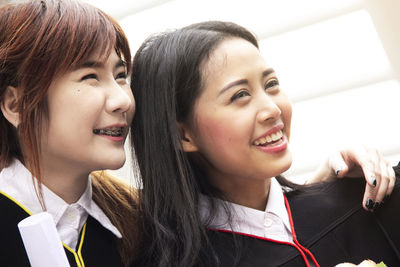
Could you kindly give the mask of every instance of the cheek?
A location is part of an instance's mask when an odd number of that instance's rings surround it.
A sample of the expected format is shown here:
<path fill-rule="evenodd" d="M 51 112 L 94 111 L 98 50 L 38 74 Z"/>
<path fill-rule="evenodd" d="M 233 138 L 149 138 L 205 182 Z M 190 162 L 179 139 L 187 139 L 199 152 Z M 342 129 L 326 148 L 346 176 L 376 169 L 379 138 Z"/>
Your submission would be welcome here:
<path fill-rule="evenodd" d="M 283 122 L 285 126 L 286 134 L 289 141 L 290 139 L 291 126 L 292 110 L 292 106 L 290 102 L 286 96 L 280 103 L 279 105 L 280 109 L 281 109 Z"/>
<path fill-rule="evenodd" d="M 104 102 L 102 96 L 95 93 L 87 94 L 81 89 L 80 94 L 73 90 L 74 94 L 65 94 L 58 98 L 54 98 L 52 103 L 49 103 L 49 114 L 50 130 L 49 134 L 57 134 L 58 137 L 73 139 L 75 136 L 83 140 L 89 137 L 90 132 L 100 118 Z"/>
<path fill-rule="evenodd" d="M 201 117 L 203 118 L 199 118 L 198 123 L 199 142 L 201 147 L 200 150 L 220 149 L 226 146 L 224 145 L 231 141 L 230 133 L 231 131 L 228 125 L 224 125 L 220 120 L 213 118 Z"/>
<path fill-rule="evenodd" d="M 130 125 L 132 121 L 135 114 L 136 106 L 135 100 L 133 95 L 132 94 L 131 92 L 129 95 L 130 97 L 132 102 L 131 107 L 127 112 L 127 121 L 128 125 Z"/>
<path fill-rule="evenodd" d="M 249 137 L 245 135 L 244 130 L 246 127 L 240 121 L 238 117 L 235 121 L 230 114 L 230 116 L 224 116 L 223 118 L 211 117 L 206 118 L 206 117 L 201 118 L 197 121 L 198 123 L 198 130 L 200 142 L 201 150 L 211 152 L 214 154 L 223 154 L 228 151 L 230 154 L 235 147 L 242 141 Z"/>

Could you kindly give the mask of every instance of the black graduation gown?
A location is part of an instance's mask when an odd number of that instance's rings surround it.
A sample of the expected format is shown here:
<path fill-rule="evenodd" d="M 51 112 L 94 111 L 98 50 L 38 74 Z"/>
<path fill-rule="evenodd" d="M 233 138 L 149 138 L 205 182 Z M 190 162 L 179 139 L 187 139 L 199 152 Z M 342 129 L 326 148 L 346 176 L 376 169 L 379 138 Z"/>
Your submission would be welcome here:
<path fill-rule="evenodd" d="M 71 267 L 115 267 L 122 266 L 121 258 L 116 247 L 116 241 L 114 235 L 93 218 L 89 216 L 80 234 L 78 249 L 77 253 L 68 247 L 64 245 L 64 249 Z M 30 265 L 17 225 L 20 221 L 29 216 L 25 208 L 21 206 L 15 201 L 0 192 L 0 227 L 1 231 L 0 240 L 0 266 L 5 267 L 29 267 Z"/>
<path fill-rule="evenodd" d="M 362 197 L 365 187 L 364 179 L 340 179 L 328 184 L 317 185 L 303 193 L 286 194 L 286 203 L 294 236 L 295 245 L 239 234 L 234 235 L 230 232 L 212 230 L 208 231 L 213 250 L 219 258 L 221 266 L 232 267 L 236 260 L 237 266 L 249 266 L 253 267 L 262 266 L 314 266 L 329 267 L 344 262 L 359 263 L 366 258 L 378 262 L 382 261 L 389 267 L 400 266 L 400 188 L 396 187 L 389 200 L 374 212 L 365 211 L 361 206 Z M 204 248 L 211 253 L 210 248 Z"/>

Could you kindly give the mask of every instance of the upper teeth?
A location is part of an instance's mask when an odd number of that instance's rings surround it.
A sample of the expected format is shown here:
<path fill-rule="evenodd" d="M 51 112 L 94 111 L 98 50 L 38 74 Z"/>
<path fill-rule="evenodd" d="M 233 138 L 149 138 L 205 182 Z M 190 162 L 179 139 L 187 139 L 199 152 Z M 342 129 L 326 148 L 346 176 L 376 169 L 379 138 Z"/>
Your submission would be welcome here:
<path fill-rule="evenodd" d="M 97 134 L 101 134 L 114 136 L 118 136 L 122 135 L 122 128 L 118 127 L 112 127 L 114 128 L 102 129 L 98 129 L 94 130 L 94 133 Z"/>
<path fill-rule="evenodd" d="M 268 142 L 268 143 L 271 142 L 276 141 L 282 138 L 283 135 L 282 130 L 279 130 L 279 131 L 270 135 L 263 137 L 259 139 L 254 142 L 255 145 L 262 145 Z"/>

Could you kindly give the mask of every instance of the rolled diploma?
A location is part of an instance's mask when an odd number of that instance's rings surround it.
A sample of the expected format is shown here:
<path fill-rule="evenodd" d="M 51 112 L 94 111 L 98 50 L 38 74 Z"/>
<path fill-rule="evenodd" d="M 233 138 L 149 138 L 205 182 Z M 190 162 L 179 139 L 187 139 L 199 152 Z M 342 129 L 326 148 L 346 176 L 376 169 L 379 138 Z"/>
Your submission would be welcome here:
<path fill-rule="evenodd" d="M 32 267 L 70 267 L 69 263 L 52 217 L 48 212 L 42 212 L 28 217 L 18 223 L 18 226 L 30 263 Z"/>

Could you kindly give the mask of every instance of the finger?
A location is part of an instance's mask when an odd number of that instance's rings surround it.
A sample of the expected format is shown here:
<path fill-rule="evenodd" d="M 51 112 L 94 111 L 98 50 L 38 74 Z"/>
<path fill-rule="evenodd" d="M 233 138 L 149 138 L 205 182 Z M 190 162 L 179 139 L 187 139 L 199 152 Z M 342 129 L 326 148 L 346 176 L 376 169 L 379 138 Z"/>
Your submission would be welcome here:
<path fill-rule="evenodd" d="M 388 161 L 389 171 L 389 179 L 390 179 L 387 192 L 386 196 L 389 197 L 392 193 L 395 185 L 396 179 L 395 173 L 393 168 L 389 162 Z"/>
<path fill-rule="evenodd" d="M 379 187 L 377 186 L 376 190 L 377 192 L 374 200 L 379 206 L 382 202 L 384 198 L 387 194 L 386 192 L 387 192 L 388 187 L 389 183 L 389 179 L 382 179 L 381 183 L 380 183 Z"/>
<path fill-rule="evenodd" d="M 368 161 L 364 160 L 366 161 L 360 161 L 360 163 L 359 163 L 365 178 L 367 184 L 373 188 L 375 188 L 378 183 L 379 183 L 380 179 L 380 175 L 381 171 L 380 170 L 380 166 L 377 166 L 377 160 L 373 161 Z"/>
<path fill-rule="evenodd" d="M 376 195 L 375 202 L 383 203 L 382 202 L 385 196 L 389 194 L 388 191 L 391 179 L 392 171 L 391 173 L 392 167 L 386 161 L 382 161 L 381 168 L 381 177 L 379 183 L 377 184 L 376 191 Z"/>
<path fill-rule="evenodd" d="M 381 204 L 385 198 L 385 196 L 389 196 L 392 193 L 396 177 L 393 169 L 389 161 L 382 161 L 382 172 L 381 179 L 378 189 L 377 187 L 377 192 L 375 201 L 379 201 Z"/>
<path fill-rule="evenodd" d="M 360 156 L 359 155 L 358 163 L 360 166 L 364 175 L 366 181 L 370 186 L 375 187 L 379 182 L 381 178 L 382 169 L 381 165 L 384 160 L 381 156 L 379 152 L 377 150 L 373 149 L 364 148 L 364 157 Z"/>
<path fill-rule="evenodd" d="M 375 187 L 370 185 L 371 184 L 366 183 L 365 187 L 365 191 L 363 199 L 363 203 L 362 205 L 365 210 L 369 211 L 373 211 L 374 209 L 375 203 L 374 198 L 375 200 Z"/>
<path fill-rule="evenodd" d="M 329 162 L 330 167 L 335 173 L 337 177 L 344 177 L 347 173 L 349 169 L 349 168 L 343 157 L 343 156 L 340 152 L 334 154 L 330 157 Z"/>
<path fill-rule="evenodd" d="M 373 211 L 379 206 L 380 202 L 376 201 L 376 197 L 381 183 L 381 177 L 382 171 L 386 171 L 386 164 L 382 164 L 385 166 L 381 167 L 383 160 L 378 153 L 371 154 L 371 150 L 369 155 L 374 155 L 375 159 L 374 161 L 366 163 L 362 166 L 365 178 L 367 182 L 366 184 L 364 196 L 364 208 L 369 211 Z M 366 165 L 369 168 L 365 168 Z M 385 188 L 385 184 L 383 188 Z"/>
<path fill-rule="evenodd" d="M 381 159 L 379 154 L 373 149 L 367 149 L 365 146 L 360 148 L 347 150 L 342 151 L 342 155 L 344 160 L 349 167 L 346 175 L 350 177 L 359 177 L 363 175 L 369 184 L 373 185 L 374 181 L 374 175 L 376 166 L 375 165 L 380 162 Z"/>

